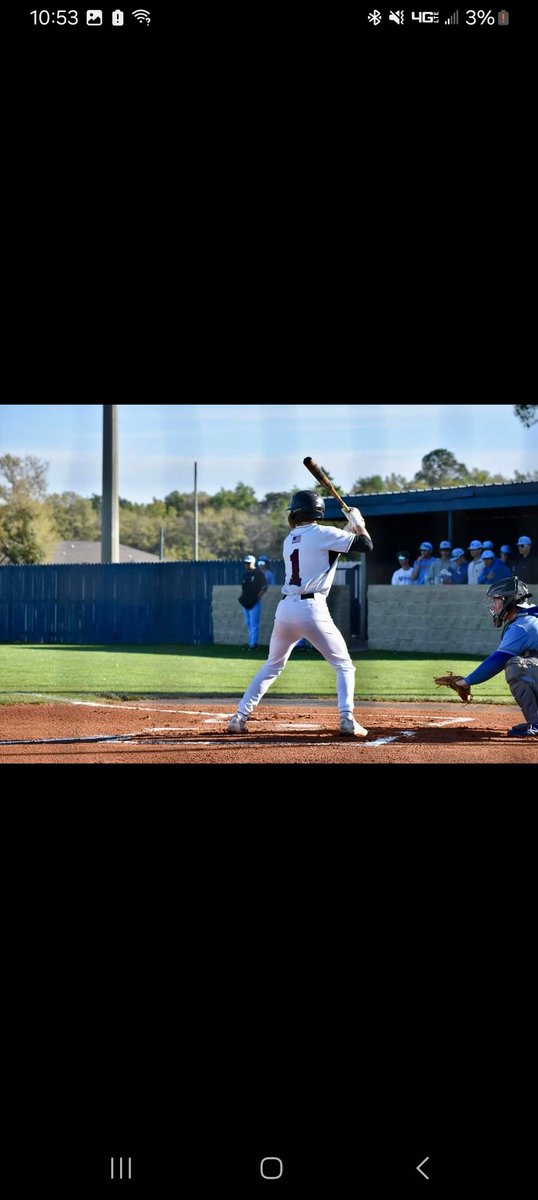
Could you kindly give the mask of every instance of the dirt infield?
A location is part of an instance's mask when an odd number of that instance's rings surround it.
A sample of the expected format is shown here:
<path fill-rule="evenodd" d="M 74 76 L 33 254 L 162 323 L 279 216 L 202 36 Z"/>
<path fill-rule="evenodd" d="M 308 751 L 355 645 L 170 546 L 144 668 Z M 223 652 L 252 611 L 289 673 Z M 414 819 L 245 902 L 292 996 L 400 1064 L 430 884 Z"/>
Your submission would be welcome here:
<path fill-rule="evenodd" d="M 538 763 L 538 741 L 534 738 L 507 738 L 507 730 L 523 718 L 515 706 L 436 704 L 358 705 L 355 717 L 369 730 L 367 739 L 339 737 L 337 708 L 312 702 L 264 702 L 250 721 L 247 735 L 231 736 L 226 733 L 227 718 L 236 710 L 233 702 L 144 700 L 130 703 L 83 703 L 19 704 L 0 707 L 0 764 L 28 764 L 115 764 L 119 763 L 194 764 L 318 764 L 381 763 L 400 764 L 489 763 Z"/>

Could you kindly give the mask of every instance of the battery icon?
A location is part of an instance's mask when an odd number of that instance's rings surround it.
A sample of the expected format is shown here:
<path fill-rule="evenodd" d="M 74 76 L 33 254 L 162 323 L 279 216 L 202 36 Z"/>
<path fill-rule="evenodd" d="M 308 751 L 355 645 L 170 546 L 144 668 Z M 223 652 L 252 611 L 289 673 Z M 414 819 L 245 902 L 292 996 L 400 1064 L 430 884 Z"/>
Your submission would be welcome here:
<path fill-rule="evenodd" d="M 112 14 L 112 22 L 113 26 L 123 26 L 124 22 L 124 14 L 122 10 L 114 10 Z"/>
<path fill-rule="evenodd" d="M 501 10 L 498 14 L 498 24 L 502 26 L 503 25 L 509 25 L 509 14 L 507 10 Z"/>

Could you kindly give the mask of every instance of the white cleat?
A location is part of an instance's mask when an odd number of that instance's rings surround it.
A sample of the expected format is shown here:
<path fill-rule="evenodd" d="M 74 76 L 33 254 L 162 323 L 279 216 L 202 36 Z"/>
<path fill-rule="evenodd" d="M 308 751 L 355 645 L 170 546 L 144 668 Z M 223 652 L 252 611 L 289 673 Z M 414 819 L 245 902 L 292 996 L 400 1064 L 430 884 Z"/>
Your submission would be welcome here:
<path fill-rule="evenodd" d="M 226 731 L 231 734 L 238 734 L 248 732 L 247 725 L 247 718 L 236 712 L 231 718 Z"/>
<path fill-rule="evenodd" d="M 340 719 L 339 731 L 341 735 L 349 736 L 366 737 L 368 733 L 368 731 L 355 721 L 354 717 L 351 715 L 342 715 Z"/>

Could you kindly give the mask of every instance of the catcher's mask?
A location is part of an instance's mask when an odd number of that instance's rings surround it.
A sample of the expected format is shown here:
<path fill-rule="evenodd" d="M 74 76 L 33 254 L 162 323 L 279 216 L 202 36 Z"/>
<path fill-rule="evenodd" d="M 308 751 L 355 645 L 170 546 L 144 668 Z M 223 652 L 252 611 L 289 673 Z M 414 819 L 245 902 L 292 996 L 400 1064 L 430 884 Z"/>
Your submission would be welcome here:
<path fill-rule="evenodd" d="M 529 599 L 532 595 L 523 581 L 519 580 L 517 576 L 502 579 L 492 584 L 488 589 L 486 595 L 489 611 L 492 617 L 494 626 L 500 628 L 508 611 L 513 605 Z M 500 599 L 504 602 L 498 613 L 490 606 L 489 602 L 495 599 Z"/>
<path fill-rule="evenodd" d="M 325 511 L 325 503 L 323 498 L 314 491 L 304 490 L 296 493 L 292 498 L 288 509 L 289 513 L 288 522 L 291 527 L 312 520 L 323 518 Z"/>

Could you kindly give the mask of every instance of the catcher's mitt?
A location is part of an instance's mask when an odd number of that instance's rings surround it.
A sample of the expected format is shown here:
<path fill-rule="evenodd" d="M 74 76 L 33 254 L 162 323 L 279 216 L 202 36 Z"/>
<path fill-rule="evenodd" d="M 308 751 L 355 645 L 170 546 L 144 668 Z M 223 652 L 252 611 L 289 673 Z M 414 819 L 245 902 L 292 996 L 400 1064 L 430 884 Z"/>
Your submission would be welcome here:
<path fill-rule="evenodd" d="M 434 681 L 437 686 L 446 686 L 451 688 L 457 692 L 463 703 L 470 702 L 472 698 L 470 686 L 463 677 L 457 675 L 450 671 L 447 675 L 435 678 Z"/>

